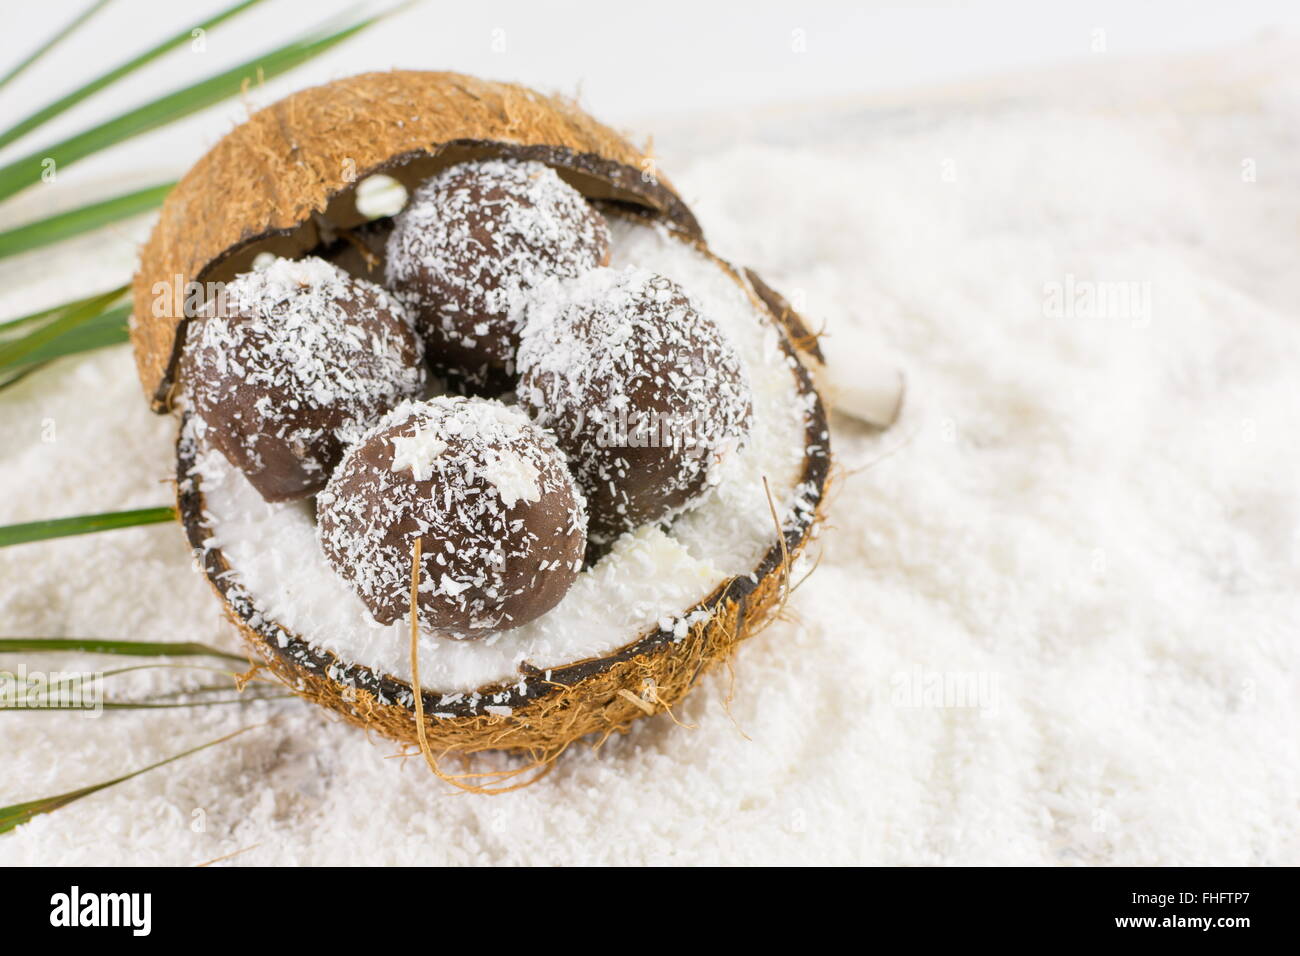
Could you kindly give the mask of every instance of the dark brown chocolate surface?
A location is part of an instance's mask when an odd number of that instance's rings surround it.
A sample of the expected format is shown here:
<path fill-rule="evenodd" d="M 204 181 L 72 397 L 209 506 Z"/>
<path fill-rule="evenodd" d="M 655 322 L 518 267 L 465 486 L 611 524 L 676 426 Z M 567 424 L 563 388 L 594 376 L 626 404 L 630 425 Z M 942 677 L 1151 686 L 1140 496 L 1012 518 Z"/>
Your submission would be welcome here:
<path fill-rule="evenodd" d="M 396 216 L 387 247 L 387 286 L 408 306 L 424 339 L 431 368 L 454 382 L 490 392 L 509 388 L 518 341 L 518 328 L 511 314 L 511 302 L 549 277 L 572 277 L 609 260 L 609 233 L 603 217 L 549 167 L 539 163 L 492 158 L 448 167 L 416 190 L 405 209 Z"/>
<path fill-rule="evenodd" d="M 348 581 L 379 623 L 387 625 L 407 615 L 414 541 L 419 537 L 422 549 L 419 617 L 425 628 L 456 637 L 475 638 L 524 625 L 557 605 L 577 576 L 585 545 L 586 514 L 563 457 L 551 437 L 527 420 L 521 411 L 480 399 L 446 397 L 401 406 L 349 451 L 327 488 L 317 498 L 318 530 L 325 556 L 338 574 Z"/>
<path fill-rule="evenodd" d="M 420 343 L 401 306 L 379 286 L 353 278 L 318 258 L 295 262 L 280 260 L 265 270 L 236 277 L 191 325 L 183 362 L 191 406 L 207 428 L 208 440 L 238 467 L 267 501 L 285 501 L 310 495 L 324 486 L 347 444 L 402 399 L 419 394 L 425 379 Z"/>
<path fill-rule="evenodd" d="M 569 299 L 558 304 L 540 303 L 531 311 L 520 354 L 519 402 L 556 436 L 588 501 L 590 539 L 599 546 L 640 525 L 664 519 L 692 502 L 705 490 L 712 469 L 745 438 L 751 417 L 751 396 L 738 357 L 715 324 L 699 312 L 685 290 L 667 278 L 641 270 L 604 271 L 576 284 Z"/>

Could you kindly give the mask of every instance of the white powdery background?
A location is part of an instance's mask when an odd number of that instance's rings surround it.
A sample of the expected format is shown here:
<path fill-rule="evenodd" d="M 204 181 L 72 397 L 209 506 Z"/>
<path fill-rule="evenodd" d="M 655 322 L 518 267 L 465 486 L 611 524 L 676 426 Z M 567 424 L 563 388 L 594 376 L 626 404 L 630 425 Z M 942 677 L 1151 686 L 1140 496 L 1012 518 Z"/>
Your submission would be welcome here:
<path fill-rule="evenodd" d="M 9 713 L 0 745 L 0 805 L 86 785 L 276 714 L 270 726 L 41 818 L 0 840 L 0 863 L 195 863 L 245 849 L 232 863 L 1300 863 L 1300 503 L 1300 445 L 1293 419 L 1300 406 L 1300 279 L 1296 275 L 1300 90 L 1257 49 L 1166 70 L 1126 63 L 914 100 L 659 125 L 664 162 L 720 252 L 751 265 L 827 327 L 831 361 L 851 370 L 855 356 L 835 346 L 852 329 L 906 366 L 910 386 L 903 420 L 883 435 L 836 418 L 834 439 L 840 467 L 820 567 L 790 601 L 789 616 L 741 648 L 729 714 L 726 671 L 707 677 L 671 720 L 658 716 L 596 751 L 580 745 L 538 786 L 497 799 L 456 794 L 417 762 L 387 759 L 395 749 L 298 702 L 102 716 Z M 171 422 L 147 414 L 126 348 L 41 372 L 0 399 L 0 522 L 152 504 L 168 499 Z M 0 619 L 5 633 L 234 642 L 175 527 L 161 526 L 0 551 Z M 0 262 L 3 315 L 109 285 L 130 268 L 129 235 L 59 256 Z M 1149 282 L 1149 317 L 1049 317 L 1044 288 L 1065 280 Z M 986 706 L 932 706 L 907 691 L 942 678 L 979 680 Z M 28 667 L 89 665 L 45 656 Z M 1242 160 L 1254 160 L 1258 181 L 1243 182 Z"/>

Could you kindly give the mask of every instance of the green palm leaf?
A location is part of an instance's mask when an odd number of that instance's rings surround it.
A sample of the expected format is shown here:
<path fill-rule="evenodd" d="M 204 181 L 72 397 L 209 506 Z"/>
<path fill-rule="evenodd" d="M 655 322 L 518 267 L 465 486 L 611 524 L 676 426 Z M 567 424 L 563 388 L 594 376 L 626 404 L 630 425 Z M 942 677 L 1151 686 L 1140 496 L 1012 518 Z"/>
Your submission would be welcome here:
<path fill-rule="evenodd" d="M 51 317 L 56 314 L 91 301 L 97 298 L 105 293 L 96 293 L 89 296 L 44 309 L 37 312 L 7 320 L 0 321 L 0 340 L 7 340 L 26 327 Z M 126 287 L 120 287 L 119 291 L 125 293 Z"/>
<path fill-rule="evenodd" d="M 291 694 L 280 694 L 272 695 L 261 694 L 241 696 L 227 699 L 212 700 L 208 699 L 178 702 L 161 702 L 102 700 L 94 706 L 105 711 L 182 709 L 196 707 L 243 705 L 258 701 L 291 699 L 295 696 Z M 73 708 L 65 704 L 54 703 L 50 704 L 25 704 L 20 708 L 12 708 L 16 712 L 66 712 L 72 710 L 92 708 Z M 0 707 L 0 712 L 9 708 Z"/>
<path fill-rule="evenodd" d="M 27 356 L 14 364 L 43 364 L 54 359 L 110 345 L 125 343 L 129 340 L 128 323 L 131 310 L 130 305 L 123 305 L 105 311 L 30 352 Z"/>
<path fill-rule="evenodd" d="M 243 728 L 237 731 L 110 780 L 80 788 L 50 797 L 16 804 L 0 808 L 0 833 L 8 832 L 42 814 L 52 812 L 85 797 L 136 777 L 208 748 L 219 745 L 262 724 Z"/>
<path fill-rule="evenodd" d="M 171 506 L 43 520 L 0 527 L 0 548 L 29 542 L 172 521 L 177 519 L 177 513 Z"/>
<path fill-rule="evenodd" d="M 40 349 L 86 322 L 98 316 L 121 299 L 127 293 L 127 287 L 123 286 L 74 303 L 44 324 L 16 339 L 11 339 L 0 345 L 0 372 L 5 372 L 21 364 Z"/>
<path fill-rule="evenodd" d="M 57 32 L 47 41 L 7 73 L 0 80 L 0 88 L 2 88 L 29 67 L 106 5 L 109 0 L 98 0 Z"/>
<path fill-rule="evenodd" d="M 192 30 L 207 30 L 263 1 L 261 0 L 243 0 L 192 28 L 181 31 L 130 60 L 103 74 L 43 108 L 35 112 L 0 134 L 0 147 L 5 146 L 69 109 L 73 106 L 192 38 Z"/>
<path fill-rule="evenodd" d="M 332 32 L 314 31 L 291 43 L 125 113 L 97 126 L 17 160 L 0 169 L 0 201 L 38 182 L 48 162 L 52 161 L 56 170 L 101 150 L 215 104 L 239 92 L 246 82 L 271 78 L 315 57 L 393 12 L 389 11 Z"/>
<path fill-rule="evenodd" d="M 104 680 L 110 677 L 153 670 L 199 671 L 222 674 L 231 678 L 231 683 L 209 685 L 148 695 L 144 700 L 151 701 L 219 691 L 238 691 L 237 679 L 239 675 L 232 671 L 216 667 L 196 664 L 162 663 L 127 665 L 102 671 L 64 673 L 60 671 L 60 680 L 38 682 L 28 676 L 25 681 L 21 673 L 0 670 L 0 678 L 7 678 L 18 684 L 24 684 L 28 687 L 39 686 L 46 693 L 75 685 L 88 680 Z"/>
<path fill-rule="evenodd" d="M 128 321 L 131 309 L 128 304 L 101 313 L 37 346 L 22 357 L 5 366 L 0 366 L 0 391 L 11 386 L 55 359 L 129 341 Z M 0 338 L 4 332 L 4 327 L 0 325 Z"/>
<path fill-rule="evenodd" d="M 36 249 L 147 211 L 159 205 L 175 183 L 168 182 L 87 205 L 0 233 L 0 258 Z"/>
<path fill-rule="evenodd" d="M 232 671 L 192 664 L 141 664 L 98 672 L 60 673 L 60 679 L 53 681 L 26 679 L 19 673 L 0 671 L 0 683 L 7 679 L 14 684 L 11 696 L 0 698 L 0 712 L 49 711 L 98 708 L 109 710 L 165 709 L 289 699 L 293 694 L 272 693 L 260 686 L 241 690 L 238 681 L 239 675 Z M 199 670 L 224 674 L 230 678 L 229 682 L 175 690 L 146 696 L 135 700 L 96 699 L 97 695 L 87 695 L 83 687 L 101 685 L 109 677 L 154 669 L 185 670 Z M 74 708 L 69 701 L 85 705 Z M 222 694 L 214 700 L 207 695 Z"/>
<path fill-rule="evenodd" d="M 35 653 L 58 652 L 70 652 L 152 657 L 201 656 L 221 658 L 246 663 L 245 657 L 223 651 L 198 642 L 156 642 L 102 639 L 94 638 L 46 638 L 8 637 L 0 639 L 0 653 L 30 652 Z"/>

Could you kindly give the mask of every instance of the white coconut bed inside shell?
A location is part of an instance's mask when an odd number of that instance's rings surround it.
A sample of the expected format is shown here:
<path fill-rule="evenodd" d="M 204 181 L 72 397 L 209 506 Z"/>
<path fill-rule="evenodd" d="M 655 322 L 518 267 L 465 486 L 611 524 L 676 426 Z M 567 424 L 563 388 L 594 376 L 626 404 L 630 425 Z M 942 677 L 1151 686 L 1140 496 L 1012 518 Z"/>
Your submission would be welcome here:
<path fill-rule="evenodd" d="M 747 290 L 718 262 L 661 226 L 611 217 L 611 267 L 639 266 L 668 276 L 690 292 L 701 312 L 714 320 L 739 354 L 753 391 L 753 417 L 748 442 L 717 469 L 716 482 L 697 506 L 675 518 L 666 529 L 647 525 L 620 538 L 606 555 L 581 573 L 559 606 L 528 625 L 469 642 L 421 632 L 419 639 L 421 685 L 459 711 L 509 714 L 508 694 L 479 693 L 485 688 L 506 686 L 523 694 L 528 664 L 534 674 L 613 654 L 658 628 L 680 640 L 706 611 L 696 608 L 730 579 L 751 574 L 778 541 L 772 505 L 784 529 L 809 525 L 821 488 L 803 481 L 809 425 L 816 410 L 816 395 L 800 387 L 801 371 L 770 314 L 754 304 Z M 245 620 L 260 632 L 278 634 L 282 650 L 290 646 L 285 631 L 340 660 L 407 683 L 411 681 L 409 620 L 380 626 L 348 584 L 328 566 L 317 540 L 313 500 L 268 504 L 220 452 L 204 446 L 202 422 L 189 415 L 181 442 L 182 459 L 194 455 L 189 477 L 201 492 L 203 548 L 220 550 L 227 567 L 221 584 L 229 602 L 242 604 Z M 345 667 L 329 676 L 349 684 Z"/>

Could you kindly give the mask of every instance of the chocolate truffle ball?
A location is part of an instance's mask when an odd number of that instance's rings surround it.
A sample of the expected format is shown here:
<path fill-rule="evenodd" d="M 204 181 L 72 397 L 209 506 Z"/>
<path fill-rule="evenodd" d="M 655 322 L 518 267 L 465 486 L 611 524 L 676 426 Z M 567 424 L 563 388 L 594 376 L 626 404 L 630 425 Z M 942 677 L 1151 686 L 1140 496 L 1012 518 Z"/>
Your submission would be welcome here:
<path fill-rule="evenodd" d="M 190 406 L 203 424 L 204 438 L 224 454 L 267 501 L 284 501 L 309 495 L 323 488 L 346 447 L 400 401 L 421 394 L 425 380 L 421 343 L 401 303 L 377 285 L 354 278 L 317 257 L 295 261 L 277 258 L 263 270 L 238 275 L 189 324 L 182 368 Z"/>
<path fill-rule="evenodd" d="M 699 499 L 716 477 L 716 467 L 737 448 L 748 432 L 752 409 L 751 393 L 739 358 L 716 324 L 701 312 L 686 291 L 667 278 L 641 269 L 601 270 L 539 290 L 529 303 L 519 356 L 519 401 L 538 422 L 554 432 L 588 501 L 590 540 L 600 545 L 639 525 L 671 517 Z"/>
<path fill-rule="evenodd" d="M 498 391 L 510 388 L 519 330 L 512 312 L 520 297 L 548 277 L 572 277 L 609 261 L 609 231 L 603 217 L 550 167 L 537 162 L 506 159 L 466 162 L 446 169 L 423 184 L 397 218 L 387 246 L 387 284 L 409 308 L 426 343 L 432 368 L 471 391 Z"/>
<path fill-rule="evenodd" d="M 390 624 L 408 613 L 413 547 L 418 536 L 422 551 L 417 615 L 422 626 L 448 637 L 473 638 L 524 625 L 557 605 L 580 571 L 586 540 L 586 506 L 552 437 L 515 408 L 482 398 L 442 397 L 397 407 L 350 449 L 325 490 L 317 498 L 318 535 L 329 563 L 353 588 L 380 624 Z"/>

